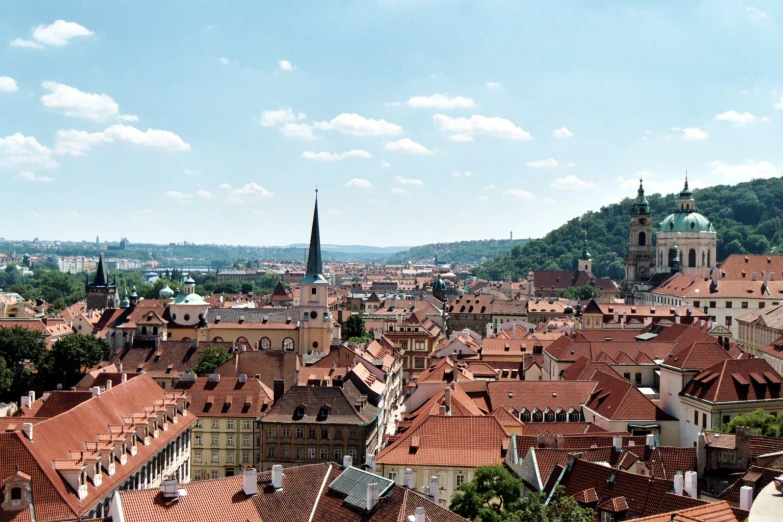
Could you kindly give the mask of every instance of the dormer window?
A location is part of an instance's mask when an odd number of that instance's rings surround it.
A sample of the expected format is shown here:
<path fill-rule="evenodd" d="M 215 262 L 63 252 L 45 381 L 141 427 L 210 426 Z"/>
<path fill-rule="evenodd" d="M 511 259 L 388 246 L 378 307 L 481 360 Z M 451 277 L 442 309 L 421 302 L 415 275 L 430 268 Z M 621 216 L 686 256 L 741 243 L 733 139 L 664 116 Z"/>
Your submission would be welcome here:
<path fill-rule="evenodd" d="M 12 501 L 16 501 L 21 500 L 22 496 L 22 488 L 20 487 L 15 487 L 11 489 L 11 499 Z"/>
<path fill-rule="evenodd" d="M 327 405 L 323 405 L 319 410 L 318 416 L 318 420 L 323 420 L 327 419 L 329 415 L 331 410 L 331 406 Z"/>
<path fill-rule="evenodd" d="M 305 416 L 306 412 L 306 405 L 302 404 L 300 404 L 295 408 L 294 415 L 296 418 L 300 418 Z"/>

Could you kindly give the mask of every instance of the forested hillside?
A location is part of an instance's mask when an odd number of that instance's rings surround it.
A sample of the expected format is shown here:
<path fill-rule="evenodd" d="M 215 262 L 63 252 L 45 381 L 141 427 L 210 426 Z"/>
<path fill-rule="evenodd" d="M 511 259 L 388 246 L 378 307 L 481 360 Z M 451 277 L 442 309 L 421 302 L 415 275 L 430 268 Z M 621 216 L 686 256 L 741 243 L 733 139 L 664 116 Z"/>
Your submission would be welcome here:
<path fill-rule="evenodd" d="M 487 240 L 464 241 L 448 243 L 437 243 L 418 246 L 389 256 L 385 261 L 390 264 L 408 263 L 408 261 L 417 262 L 431 262 L 436 256 L 441 263 L 481 263 L 501 253 L 506 252 L 514 246 L 522 246 L 529 242 L 529 239 L 509 240 L 494 240 Z"/>
<path fill-rule="evenodd" d="M 478 276 L 491 280 L 498 280 L 508 276 L 516 278 L 523 277 L 531 267 L 541 270 L 573 269 L 582 250 L 585 230 L 588 237 L 588 247 L 593 259 L 593 272 L 600 277 L 608 276 L 620 282 L 624 276 L 624 257 L 628 243 L 630 211 L 633 199 L 627 198 L 622 201 L 585 214 L 568 222 L 539 240 L 533 241 L 523 247 L 514 247 L 508 252 L 500 255 L 475 270 Z M 772 178 L 742 183 L 733 186 L 721 185 L 694 191 L 697 210 L 711 221 L 717 232 L 717 258 L 721 260 L 731 253 L 756 253 L 783 252 L 783 178 Z M 675 210 L 676 193 L 664 196 L 648 194 L 655 231 L 658 223 Z"/>

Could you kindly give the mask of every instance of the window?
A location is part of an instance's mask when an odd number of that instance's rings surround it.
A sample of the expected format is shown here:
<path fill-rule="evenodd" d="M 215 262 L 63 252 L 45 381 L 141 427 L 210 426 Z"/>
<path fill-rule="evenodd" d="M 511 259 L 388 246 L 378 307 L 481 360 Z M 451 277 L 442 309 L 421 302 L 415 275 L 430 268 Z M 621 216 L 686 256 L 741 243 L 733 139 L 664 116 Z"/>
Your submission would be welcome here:
<path fill-rule="evenodd" d="M 698 420 L 699 412 L 695 410 L 694 411 L 694 419 L 693 421 L 694 425 L 698 425 Z"/>
<path fill-rule="evenodd" d="M 282 458 L 287 459 L 291 458 L 290 457 L 290 446 L 283 446 L 282 451 Z"/>
<path fill-rule="evenodd" d="M 313 447 L 309 447 L 308 450 L 308 459 L 313 460 L 316 458 L 316 449 Z"/>
<path fill-rule="evenodd" d="M 235 427 L 235 421 L 231 419 L 230 419 L 228 420 L 227 421 L 227 429 L 234 429 Z"/>
<path fill-rule="evenodd" d="M 312 288 L 311 291 L 311 295 L 315 296 L 317 294 L 317 290 L 316 288 Z"/>
<path fill-rule="evenodd" d="M 201 419 L 198 419 L 196 422 L 195 427 L 198 428 L 202 428 L 202 424 L 203 424 Z"/>
<path fill-rule="evenodd" d="M 274 427 L 269 427 L 268 430 L 268 438 L 275 438 L 276 436 L 276 428 Z"/>
<path fill-rule="evenodd" d="M 321 429 L 321 434 L 320 438 L 323 439 L 327 439 L 327 441 L 329 437 L 328 433 L 328 429 Z"/>
<path fill-rule="evenodd" d="M 349 430 L 349 439 L 352 440 L 356 440 L 357 438 L 357 431 L 355 430 Z"/>
<path fill-rule="evenodd" d="M 200 480 L 202 479 L 202 475 L 201 470 L 195 470 L 194 479 L 195 480 Z"/>
<path fill-rule="evenodd" d="M 741 308 L 746 309 L 748 308 L 748 302 L 741 302 Z"/>
<path fill-rule="evenodd" d="M 716 308 L 716 301 L 710 301 L 709 304 L 709 308 Z"/>
<path fill-rule="evenodd" d="M 328 458 L 328 448 L 321 448 L 320 451 L 320 459 L 323 460 L 327 460 Z"/>
<path fill-rule="evenodd" d="M 601 522 L 615 522 L 615 518 L 614 513 L 606 511 L 601 511 Z"/>
<path fill-rule="evenodd" d="M 726 326 L 729 326 L 729 328 L 732 324 L 732 316 L 726 316 L 725 321 Z"/>
<path fill-rule="evenodd" d="M 706 429 L 707 425 L 707 417 L 706 413 L 702 413 L 702 428 L 705 429 Z"/>
<path fill-rule="evenodd" d="M 243 420 L 242 423 L 242 429 L 250 429 L 251 427 L 251 421 L 249 420 Z"/>
<path fill-rule="evenodd" d="M 316 432 L 315 428 L 309 428 L 308 431 L 308 438 L 313 439 L 317 438 L 316 437 Z"/>
<path fill-rule="evenodd" d="M 730 423 L 730 415 L 723 415 L 722 420 L 722 424 L 726 424 Z"/>
<path fill-rule="evenodd" d="M 300 439 L 304 437 L 304 432 L 303 428 L 299 428 L 299 426 L 296 430 L 295 434 L 296 438 L 300 438 Z"/>
<path fill-rule="evenodd" d="M 219 444 L 219 436 L 217 435 L 213 435 L 211 438 L 211 445 L 214 446 L 218 446 Z"/>
<path fill-rule="evenodd" d="M 214 463 L 218 463 L 219 461 L 219 452 L 217 451 L 212 451 L 211 454 L 211 462 Z"/>
<path fill-rule="evenodd" d="M 230 447 L 233 447 L 234 445 L 234 436 L 232 435 L 227 435 L 226 441 L 226 445 Z"/>
<path fill-rule="evenodd" d="M 694 301 L 693 304 L 694 308 L 699 309 L 700 307 L 700 301 Z"/>
<path fill-rule="evenodd" d="M 275 446 L 268 446 L 267 453 L 267 457 L 270 458 L 274 458 L 276 455 L 276 450 Z"/>
<path fill-rule="evenodd" d="M 200 435 L 196 435 L 194 444 L 197 445 L 201 445 L 202 443 L 202 436 Z"/>
<path fill-rule="evenodd" d="M 202 456 L 201 451 L 194 451 L 194 461 L 197 463 L 201 463 Z"/>
<path fill-rule="evenodd" d="M 355 448 L 348 448 L 348 455 L 351 456 L 352 459 L 355 460 L 357 456 L 357 452 Z"/>
<path fill-rule="evenodd" d="M 303 459 L 304 457 L 304 448 L 302 447 L 297 447 L 296 450 L 296 455 L 297 459 Z"/>
<path fill-rule="evenodd" d="M 290 429 L 288 428 L 282 428 L 281 431 L 281 437 L 284 438 L 290 438 Z"/>
<path fill-rule="evenodd" d="M 335 429 L 334 434 L 334 439 L 337 440 L 342 440 L 342 430 L 340 429 Z"/>
<path fill-rule="evenodd" d="M 242 462 L 243 464 L 247 464 L 250 463 L 250 453 L 245 451 L 246 452 L 242 452 Z"/>
<path fill-rule="evenodd" d="M 242 446 L 249 446 L 250 444 L 250 436 L 246 435 L 245 434 L 242 438 Z"/>
<path fill-rule="evenodd" d="M 217 419 L 213 419 L 211 422 L 211 428 L 214 429 L 219 429 L 219 420 Z"/>
<path fill-rule="evenodd" d="M 260 341 L 260 345 L 262 350 L 269 350 L 271 347 L 271 341 L 268 337 L 263 337 Z"/>
<path fill-rule="evenodd" d="M 641 384 L 642 382 L 642 375 L 640 372 L 636 372 L 638 373 L 635 373 L 635 383 L 637 384 Z"/>
<path fill-rule="evenodd" d="M 725 464 L 735 464 L 736 460 L 736 455 L 735 451 L 731 450 L 720 450 L 718 453 L 718 462 Z"/>
<path fill-rule="evenodd" d="M 765 302 L 759 302 L 759 309 L 761 309 L 765 308 Z"/>
<path fill-rule="evenodd" d="M 726 301 L 725 306 L 725 308 L 729 309 L 732 308 L 733 304 L 732 301 Z"/>
<path fill-rule="evenodd" d="M 212 470 L 211 473 L 211 477 L 212 479 L 216 479 L 219 478 L 219 474 L 217 470 Z"/>
<path fill-rule="evenodd" d="M 294 349 L 294 342 L 292 338 L 288 337 L 286 337 L 283 342 L 283 349 L 287 351 L 293 351 Z"/>
<path fill-rule="evenodd" d="M 456 486 L 458 487 L 465 482 L 465 475 L 461 473 L 458 473 L 456 476 Z"/>
<path fill-rule="evenodd" d="M 625 379 L 630 382 L 631 376 L 630 372 L 624 372 L 623 376 L 624 378 Z"/>
<path fill-rule="evenodd" d="M 335 448 L 334 451 L 334 460 L 337 462 L 341 462 L 342 460 L 342 449 L 340 448 Z"/>
<path fill-rule="evenodd" d="M 234 460 L 234 452 L 232 451 L 230 451 L 226 453 L 226 463 L 231 464 L 233 464 Z"/>
<path fill-rule="evenodd" d="M 425 358 L 423 357 L 414 357 L 414 368 L 417 369 L 424 369 L 425 367 Z"/>
<path fill-rule="evenodd" d="M 396 484 L 397 478 L 397 472 L 395 471 L 389 471 L 388 474 L 388 479 L 395 482 Z"/>

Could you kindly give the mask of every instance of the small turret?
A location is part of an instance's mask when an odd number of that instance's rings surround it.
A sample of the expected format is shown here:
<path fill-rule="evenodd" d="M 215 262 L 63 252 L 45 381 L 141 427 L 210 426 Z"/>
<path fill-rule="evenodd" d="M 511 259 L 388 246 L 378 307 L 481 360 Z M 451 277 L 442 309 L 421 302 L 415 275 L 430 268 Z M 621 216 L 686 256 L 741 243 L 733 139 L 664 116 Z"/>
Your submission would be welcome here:
<path fill-rule="evenodd" d="M 679 249 L 675 243 L 672 249 L 673 253 L 673 257 L 671 263 L 670 270 L 672 274 L 676 274 L 676 273 L 680 272 L 680 260 Z"/>
<path fill-rule="evenodd" d="M 120 304 L 120 308 L 127 308 L 131 305 L 130 304 L 129 298 L 127 290 L 127 286 L 123 285 L 122 298 Z"/>
<path fill-rule="evenodd" d="M 195 292 L 195 281 L 194 281 L 189 272 L 188 278 L 185 280 L 184 285 L 184 293 L 187 295 L 194 294 Z"/>

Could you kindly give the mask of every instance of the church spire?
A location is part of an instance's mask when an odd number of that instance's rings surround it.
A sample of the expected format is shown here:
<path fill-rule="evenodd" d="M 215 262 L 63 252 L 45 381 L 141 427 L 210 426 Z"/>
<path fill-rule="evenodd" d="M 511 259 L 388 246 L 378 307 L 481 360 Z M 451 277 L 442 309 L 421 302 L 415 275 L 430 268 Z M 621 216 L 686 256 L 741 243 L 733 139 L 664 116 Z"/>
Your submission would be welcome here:
<path fill-rule="evenodd" d="M 324 281 L 321 254 L 320 235 L 318 213 L 317 188 L 316 191 L 316 197 L 309 248 L 306 272 L 303 282 L 309 282 Z"/>
<path fill-rule="evenodd" d="M 100 253 L 99 260 L 96 275 L 93 285 L 97 287 L 108 287 L 110 284 L 108 270 L 104 261 L 103 253 Z"/>

